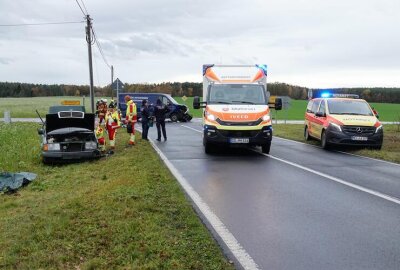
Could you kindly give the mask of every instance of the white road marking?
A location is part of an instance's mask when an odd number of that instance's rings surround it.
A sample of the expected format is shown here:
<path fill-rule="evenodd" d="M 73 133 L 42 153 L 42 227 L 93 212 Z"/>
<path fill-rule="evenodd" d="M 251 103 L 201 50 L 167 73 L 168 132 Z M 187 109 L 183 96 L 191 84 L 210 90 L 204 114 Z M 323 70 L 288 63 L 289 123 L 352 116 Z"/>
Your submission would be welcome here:
<path fill-rule="evenodd" d="M 341 179 L 309 168 L 293 162 L 279 158 L 269 154 L 262 153 L 258 151 L 254 150 L 254 152 L 258 153 L 276 160 L 287 164 L 298 168 L 312 173 L 321 176 L 325 178 L 336 182 L 353 188 L 367 193 L 378 197 L 395 203 L 400 205 L 400 199 L 384 194 L 380 192 L 369 189 L 346 181 Z M 201 133 L 201 131 L 182 125 L 184 127 L 189 128 L 196 131 Z"/>
<path fill-rule="evenodd" d="M 190 127 L 186 125 L 181 125 L 181 126 L 192 130 L 197 132 L 202 133 L 202 131 L 200 130 L 198 130 L 194 128 Z"/>
<path fill-rule="evenodd" d="M 179 172 L 175 167 L 162 152 L 153 141 L 154 140 L 149 139 L 152 146 L 166 165 L 185 191 L 201 212 L 228 248 L 233 255 L 241 265 L 245 269 L 259 269 L 258 265 L 255 262 L 252 258 L 236 239 L 219 218 L 203 200 L 200 196 L 188 182 Z M 196 131 L 201 132 L 195 129 L 185 126 Z M 142 129 L 138 129 L 139 131 Z"/>
<path fill-rule="evenodd" d="M 367 159 L 389 164 L 392 165 L 400 166 L 400 164 L 394 163 L 389 161 L 378 159 L 373 158 L 359 155 L 346 152 L 342 151 L 334 150 L 330 150 L 330 151 L 344 154 L 352 156 L 359 157 L 365 159 Z M 293 140 L 275 136 L 273 137 L 282 140 L 292 142 L 309 146 L 316 148 L 322 149 L 323 148 L 319 146 Z"/>

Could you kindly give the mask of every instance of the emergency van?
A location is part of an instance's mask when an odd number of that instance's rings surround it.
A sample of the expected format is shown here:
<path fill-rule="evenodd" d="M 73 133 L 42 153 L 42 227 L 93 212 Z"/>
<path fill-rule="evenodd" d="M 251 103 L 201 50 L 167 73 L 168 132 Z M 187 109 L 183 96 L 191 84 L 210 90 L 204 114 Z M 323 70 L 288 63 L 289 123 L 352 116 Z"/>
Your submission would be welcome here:
<path fill-rule="evenodd" d="M 383 139 L 383 127 L 374 112 L 366 101 L 362 99 L 358 99 L 358 95 L 333 94 L 323 93 L 318 97 L 314 98 L 309 101 L 306 109 L 305 116 L 304 136 L 307 141 L 313 138 L 321 141 L 321 146 L 325 149 L 331 148 L 333 145 L 366 146 L 381 150 Z"/>
<path fill-rule="evenodd" d="M 270 149 L 273 132 L 270 113 L 270 109 L 268 103 L 270 95 L 267 89 L 267 65 L 203 65 L 203 103 L 198 96 L 194 98 L 193 106 L 195 109 L 204 108 L 203 115 L 203 143 L 206 153 L 214 152 L 217 145 L 234 146 L 261 146 L 263 153 L 269 153 Z M 282 102 L 278 97 L 275 104 L 271 104 L 278 110 L 282 108 Z"/>

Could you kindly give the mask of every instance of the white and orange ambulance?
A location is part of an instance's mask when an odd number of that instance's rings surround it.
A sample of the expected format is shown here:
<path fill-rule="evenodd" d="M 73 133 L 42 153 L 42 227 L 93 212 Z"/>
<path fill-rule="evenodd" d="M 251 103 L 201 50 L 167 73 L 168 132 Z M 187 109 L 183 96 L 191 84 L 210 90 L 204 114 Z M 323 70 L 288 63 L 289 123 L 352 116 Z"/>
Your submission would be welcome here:
<path fill-rule="evenodd" d="M 267 90 L 267 65 L 203 65 L 203 103 L 198 96 L 194 98 L 193 106 L 195 109 L 204 108 L 203 119 L 203 142 L 206 153 L 214 152 L 217 145 L 240 146 L 261 146 L 264 153 L 269 153 L 271 144 L 273 130 L 268 103 L 270 94 Z M 282 108 L 282 102 L 278 97 L 273 105 L 278 110 Z"/>

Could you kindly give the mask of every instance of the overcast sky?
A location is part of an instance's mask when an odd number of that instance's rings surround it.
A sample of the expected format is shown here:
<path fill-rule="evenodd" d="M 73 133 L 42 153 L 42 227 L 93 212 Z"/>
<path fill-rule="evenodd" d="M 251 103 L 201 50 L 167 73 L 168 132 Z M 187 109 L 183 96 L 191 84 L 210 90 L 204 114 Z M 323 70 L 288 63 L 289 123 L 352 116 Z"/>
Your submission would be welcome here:
<path fill-rule="evenodd" d="M 200 1 L 180 0 L 107 0 L 83 0 L 90 15 L 93 19 L 93 24 L 107 60 L 115 69 L 115 75 L 125 82 L 202 81 L 202 65 L 206 63 L 239 64 L 268 64 L 269 82 L 283 82 L 315 88 L 369 86 L 400 86 L 400 0 L 246 0 L 204 0 Z M 41 83 L 89 84 L 88 57 L 84 26 L 82 22 L 77 24 L 16 27 L 0 27 L 0 81 L 11 81 Z M 0 24 L 34 23 L 68 21 L 79 21 L 84 18 L 75 0 L 0 0 Z M 101 58 L 98 50 L 94 46 L 94 84 L 104 86 L 111 81 L 110 70 Z"/>

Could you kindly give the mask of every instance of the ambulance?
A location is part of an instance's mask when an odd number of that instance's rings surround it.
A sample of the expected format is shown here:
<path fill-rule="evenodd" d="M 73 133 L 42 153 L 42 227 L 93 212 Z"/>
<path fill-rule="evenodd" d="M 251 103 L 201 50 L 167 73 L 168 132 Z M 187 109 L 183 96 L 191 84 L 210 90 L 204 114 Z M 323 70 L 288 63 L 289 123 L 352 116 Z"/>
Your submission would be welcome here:
<path fill-rule="evenodd" d="M 323 93 L 317 97 L 311 99 L 308 103 L 305 114 L 304 136 L 306 140 L 315 139 L 321 141 L 321 145 L 324 149 L 328 149 L 336 145 L 361 146 L 366 146 L 381 150 L 383 139 L 383 127 L 377 116 L 365 100 L 359 99 L 357 95 Z"/>
<path fill-rule="evenodd" d="M 270 95 L 267 89 L 267 65 L 203 65 L 203 100 L 201 103 L 199 97 L 194 97 L 193 107 L 196 109 L 203 108 L 203 145 L 207 154 L 216 151 L 218 145 L 229 146 L 261 146 L 263 153 L 269 153 L 270 149 L 273 132 L 269 106 L 268 103 Z M 275 103 L 270 105 L 278 110 L 282 108 L 282 99 L 276 98 Z"/>

